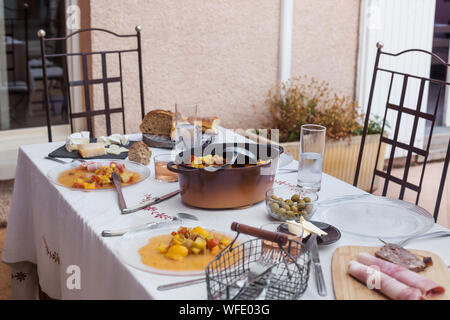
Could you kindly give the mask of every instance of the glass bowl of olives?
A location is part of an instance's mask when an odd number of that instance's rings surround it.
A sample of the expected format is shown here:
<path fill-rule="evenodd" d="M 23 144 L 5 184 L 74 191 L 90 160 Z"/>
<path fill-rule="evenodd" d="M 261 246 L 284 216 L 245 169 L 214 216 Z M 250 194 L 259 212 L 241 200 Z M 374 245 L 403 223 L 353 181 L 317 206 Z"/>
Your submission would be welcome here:
<path fill-rule="evenodd" d="M 309 220 L 314 214 L 317 208 L 318 198 L 319 198 L 317 192 L 305 190 L 297 187 L 277 187 L 267 190 L 265 200 L 267 209 L 270 216 L 280 221 L 293 220 L 299 221 L 301 216 Z"/>

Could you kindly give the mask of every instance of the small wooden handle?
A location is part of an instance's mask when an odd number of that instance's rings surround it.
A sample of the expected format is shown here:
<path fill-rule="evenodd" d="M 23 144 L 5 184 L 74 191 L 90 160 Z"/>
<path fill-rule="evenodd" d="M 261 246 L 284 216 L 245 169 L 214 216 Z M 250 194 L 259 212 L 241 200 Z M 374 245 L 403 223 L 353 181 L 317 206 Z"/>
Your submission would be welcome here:
<path fill-rule="evenodd" d="M 247 234 L 253 236 L 269 241 L 277 243 L 281 245 L 285 245 L 286 244 L 288 240 L 288 236 L 284 234 L 276 232 L 265 230 L 236 222 L 233 222 L 231 226 L 231 230 L 241 233 Z"/>

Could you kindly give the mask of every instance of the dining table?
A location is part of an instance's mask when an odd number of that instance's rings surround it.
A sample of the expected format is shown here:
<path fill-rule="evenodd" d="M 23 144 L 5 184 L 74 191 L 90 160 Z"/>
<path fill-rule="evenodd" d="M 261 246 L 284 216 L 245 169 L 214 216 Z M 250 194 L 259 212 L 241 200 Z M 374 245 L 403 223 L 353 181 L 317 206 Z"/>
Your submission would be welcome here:
<path fill-rule="evenodd" d="M 156 221 L 168 221 L 179 212 L 191 213 L 198 217 L 198 225 L 211 224 L 227 231 L 234 221 L 257 227 L 275 221 L 268 214 L 264 201 L 244 208 L 222 210 L 218 209 L 213 210 L 194 208 L 183 204 L 179 195 L 157 204 L 129 214 L 121 214 L 115 190 L 93 191 L 89 192 L 74 190 L 55 184 L 47 178 L 48 171 L 60 164 L 44 158 L 51 152 L 64 145 L 64 141 L 20 146 L 13 195 L 2 258 L 11 267 L 13 299 L 35 299 L 39 288 L 53 299 L 125 299 L 202 300 L 207 299 L 207 288 L 205 282 L 166 291 L 158 291 L 157 286 L 197 278 L 192 276 L 163 275 L 139 270 L 124 262 L 118 254 L 117 249 L 123 237 L 102 237 L 102 231 L 106 229 L 119 229 Z M 327 291 L 326 296 L 319 296 L 315 283 L 315 274 L 311 270 L 308 287 L 300 299 L 335 299 L 331 267 L 333 254 L 337 248 L 348 245 L 369 246 L 379 246 L 383 244 L 376 238 L 360 236 L 342 231 L 341 237 L 337 242 L 324 246 L 319 246 L 319 253 Z M 134 205 L 179 189 L 178 182 L 160 182 L 155 179 L 153 161 L 148 165 L 151 170 L 150 178 L 122 189 L 128 205 Z M 323 173 L 318 199 L 327 200 L 342 196 L 362 195 L 366 192 L 338 179 Z M 430 251 L 438 255 L 446 265 L 450 265 L 450 237 L 435 239 L 425 239 L 410 243 L 405 247 Z M 293 159 L 282 168 L 294 170 L 278 170 L 274 178 L 274 186 L 296 186 L 298 162 Z M 225 128 L 220 128 L 216 142 L 247 142 L 247 138 Z M 166 149 L 151 148 L 152 156 L 172 152 Z M 429 232 L 449 229 L 434 223 Z M 142 140 L 142 134 L 132 134 L 130 140 Z"/>

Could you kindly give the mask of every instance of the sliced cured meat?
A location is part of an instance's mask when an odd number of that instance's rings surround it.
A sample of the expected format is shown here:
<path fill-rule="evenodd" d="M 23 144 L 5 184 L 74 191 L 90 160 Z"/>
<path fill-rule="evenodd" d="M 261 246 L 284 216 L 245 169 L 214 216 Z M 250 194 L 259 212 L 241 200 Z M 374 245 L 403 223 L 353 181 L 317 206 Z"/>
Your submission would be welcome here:
<path fill-rule="evenodd" d="M 121 163 L 118 163 L 114 161 L 110 163 L 113 164 L 114 164 L 119 171 L 122 172 L 125 170 L 125 164 Z"/>
<path fill-rule="evenodd" d="M 445 288 L 436 283 L 432 280 L 425 277 L 417 273 L 407 269 L 402 266 L 398 265 L 392 263 L 378 258 L 371 255 L 367 253 L 360 253 L 357 258 L 357 261 L 367 266 L 377 266 L 380 270 L 382 272 L 388 275 L 409 286 L 419 289 L 423 295 L 427 297 L 444 293 L 445 292 Z"/>
<path fill-rule="evenodd" d="M 367 266 L 356 261 L 352 260 L 349 264 L 348 269 L 348 273 L 363 283 L 369 288 L 375 289 L 391 299 L 398 300 L 418 300 L 423 299 L 422 293 L 419 289 L 411 287 L 374 268 Z M 373 282 L 372 287 L 368 286 L 372 279 L 376 279 L 374 284 Z"/>
<path fill-rule="evenodd" d="M 378 250 L 375 254 L 376 257 L 386 260 L 395 264 L 400 265 L 406 268 L 416 272 L 424 270 L 427 266 L 424 261 L 419 258 L 409 251 L 397 245 L 393 244 L 386 244 Z"/>
<path fill-rule="evenodd" d="M 91 172 L 95 172 L 97 170 L 102 168 L 103 164 L 100 162 L 93 162 L 89 164 L 88 163 L 86 167 L 87 171 Z"/>

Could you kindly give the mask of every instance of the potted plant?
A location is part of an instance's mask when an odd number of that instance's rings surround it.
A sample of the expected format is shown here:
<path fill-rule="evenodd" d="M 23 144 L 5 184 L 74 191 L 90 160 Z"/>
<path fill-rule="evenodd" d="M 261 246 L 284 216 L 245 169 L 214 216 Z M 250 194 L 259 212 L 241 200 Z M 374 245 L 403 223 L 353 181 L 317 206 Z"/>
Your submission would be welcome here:
<path fill-rule="evenodd" d="M 327 127 L 327 137 L 323 168 L 324 172 L 349 183 L 353 182 L 361 140 L 364 116 L 358 103 L 351 98 L 340 95 L 330 89 L 328 83 L 315 80 L 314 78 L 308 81 L 306 77 L 301 77 L 290 80 L 270 90 L 266 102 L 270 109 L 271 119 L 264 125 L 269 129 L 246 129 L 246 134 L 250 139 L 260 142 L 279 143 L 298 160 L 299 150 L 300 128 L 304 124 L 318 124 Z M 372 180 L 373 171 L 378 151 L 378 144 L 382 128 L 381 118 L 375 117 L 369 121 L 368 134 L 366 138 L 365 146 L 358 186 L 364 190 L 369 190 Z M 377 169 L 382 169 L 384 163 L 385 145 L 381 145 Z"/>

